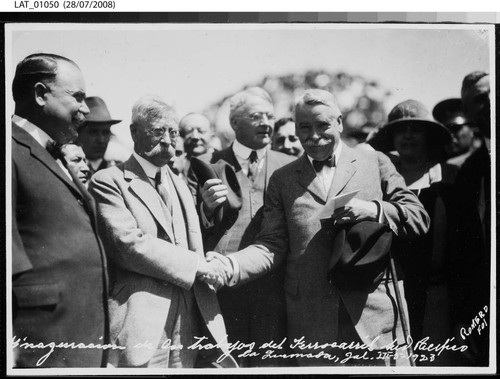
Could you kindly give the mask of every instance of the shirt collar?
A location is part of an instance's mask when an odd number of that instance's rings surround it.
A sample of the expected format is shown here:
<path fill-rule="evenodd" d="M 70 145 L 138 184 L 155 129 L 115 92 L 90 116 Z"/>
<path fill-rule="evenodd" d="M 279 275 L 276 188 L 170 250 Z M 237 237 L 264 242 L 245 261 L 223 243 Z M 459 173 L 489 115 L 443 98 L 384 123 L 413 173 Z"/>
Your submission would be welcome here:
<path fill-rule="evenodd" d="M 248 148 L 250 147 L 245 146 L 236 140 L 234 140 L 233 147 L 232 147 L 234 152 L 236 156 L 244 160 L 248 160 L 250 155 L 253 150 L 254 149 Z M 267 146 L 265 147 L 260 149 L 256 149 L 257 155 L 259 160 L 265 155 L 267 150 Z"/>
<path fill-rule="evenodd" d="M 29 134 L 45 149 L 50 142 L 53 142 L 53 139 L 45 132 L 43 130 L 26 119 L 21 117 L 17 115 L 12 115 L 12 122 L 13 122 Z"/>
<path fill-rule="evenodd" d="M 333 154 L 335 162 L 335 165 L 337 165 L 339 161 L 339 159 L 342 149 L 343 142 L 341 141 L 340 141 L 337 147 L 334 151 Z M 314 159 L 310 156 L 306 154 L 312 166 L 312 163 Z"/>
<path fill-rule="evenodd" d="M 146 174 L 149 178 L 154 180 L 155 177 L 158 170 L 161 169 L 161 173 L 163 177 L 165 175 L 168 168 L 168 166 L 166 165 L 162 167 L 158 167 L 147 160 L 140 156 L 139 156 L 134 150 L 133 155 L 145 172 Z"/>

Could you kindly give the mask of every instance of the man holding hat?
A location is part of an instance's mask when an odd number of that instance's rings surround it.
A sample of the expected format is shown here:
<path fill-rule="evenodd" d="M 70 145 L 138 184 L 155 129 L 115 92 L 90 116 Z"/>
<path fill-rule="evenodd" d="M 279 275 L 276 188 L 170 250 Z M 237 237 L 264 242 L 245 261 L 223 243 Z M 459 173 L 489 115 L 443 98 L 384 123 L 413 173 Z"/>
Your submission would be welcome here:
<path fill-rule="evenodd" d="M 90 111 L 86 118 L 85 123 L 78 129 L 78 140 L 82 147 L 86 156 L 90 170 L 91 176 L 97 171 L 115 165 L 116 162 L 104 160 L 104 156 L 111 136 L 111 126 L 122 121 L 112 119 L 105 103 L 100 97 L 94 97 L 87 97 L 85 101 Z"/>
<path fill-rule="evenodd" d="M 374 257 L 375 265 L 370 273 L 372 281 L 358 282 L 359 275 L 352 276 L 351 260 L 343 255 L 358 249 L 348 241 L 351 233 L 347 232 L 344 247 L 336 250 L 334 238 L 337 228 L 348 228 L 361 222 L 368 222 L 380 227 L 371 235 L 377 239 L 379 231 L 390 230 L 402 238 L 415 238 L 427 232 L 429 221 L 427 214 L 414 194 L 406 188 L 404 181 L 388 158 L 381 153 L 350 148 L 341 141 L 340 134 L 343 129 L 342 115 L 333 95 L 324 90 L 306 90 L 295 104 L 296 133 L 306 153 L 273 173 L 267 189 L 262 226 L 254 244 L 245 249 L 218 259 L 229 260 L 228 279 L 239 284 L 253 280 L 285 260 L 286 272 L 284 283 L 288 323 L 288 342 L 292 347 L 299 366 L 350 365 L 389 365 L 392 357 L 377 353 L 394 346 L 399 346 L 400 359 L 396 359 L 395 365 L 409 365 L 405 353 L 405 340 L 400 315 L 406 308 L 404 300 L 396 307 L 395 287 L 403 287 L 400 282 L 394 287 L 386 258 L 385 265 L 379 266 L 379 260 Z M 325 223 L 318 215 L 332 198 L 357 192 L 347 204 L 336 208 Z M 363 355 L 364 350 L 343 350 L 335 347 L 342 343 L 365 344 L 372 348 L 365 354 L 373 358 L 355 359 L 356 354 Z M 360 229 L 359 239 L 368 238 Z M 353 355 L 351 360 L 345 360 L 348 351 Z M 339 267 L 342 271 L 342 280 L 338 282 Z"/>
<path fill-rule="evenodd" d="M 452 142 L 446 147 L 448 158 L 447 163 L 460 167 L 469 156 L 481 145 L 481 141 L 475 136 L 475 129 L 464 113 L 461 98 L 450 98 L 439 102 L 434 108 L 432 112 L 434 118 L 445 126 L 450 131 L 452 138 Z"/>

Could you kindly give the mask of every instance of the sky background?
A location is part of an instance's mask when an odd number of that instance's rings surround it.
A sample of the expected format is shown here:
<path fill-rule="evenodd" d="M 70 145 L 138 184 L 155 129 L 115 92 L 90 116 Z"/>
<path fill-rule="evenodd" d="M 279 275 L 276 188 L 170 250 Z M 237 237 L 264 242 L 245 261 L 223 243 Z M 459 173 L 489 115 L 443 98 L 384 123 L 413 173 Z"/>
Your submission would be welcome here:
<path fill-rule="evenodd" d="M 411 98 L 420 100 L 431 109 L 438 102 L 449 97 L 459 97 L 461 82 L 464 76 L 474 70 L 494 71 L 490 68 L 490 39 L 494 37 L 493 29 L 480 25 L 373 25 L 347 24 L 334 26 L 325 24 L 232 24 L 136 25 L 114 24 L 16 24 L 6 26 L 6 117 L 14 113 L 10 87 L 16 64 L 24 57 L 35 52 L 50 52 L 66 56 L 79 65 L 85 77 L 88 96 L 100 96 L 105 100 L 113 118 L 124 120 L 112 128 L 115 133 L 127 140 L 132 105 L 142 94 L 155 93 L 174 106 L 180 116 L 193 111 L 201 112 L 212 104 L 250 84 L 257 83 L 266 75 L 281 75 L 304 72 L 309 69 L 323 69 L 334 72 L 341 71 L 378 81 L 384 87 L 390 89 L 393 95 L 386 105 L 389 110 L 398 102 Z"/>

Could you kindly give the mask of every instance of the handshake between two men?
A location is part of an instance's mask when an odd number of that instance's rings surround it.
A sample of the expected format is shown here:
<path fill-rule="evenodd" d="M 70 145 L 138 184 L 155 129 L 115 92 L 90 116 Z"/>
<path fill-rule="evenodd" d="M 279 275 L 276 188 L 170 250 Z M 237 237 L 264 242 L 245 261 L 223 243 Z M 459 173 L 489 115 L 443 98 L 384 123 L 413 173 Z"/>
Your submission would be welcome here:
<path fill-rule="evenodd" d="M 197 272 L 197 279 L 206 283 L 211 286 L 216 290 L 220 289 L 220 288 L 229 284 L 233 276 L 234 270 L 232 261 L 227 257 L 213 251 L 206 252 L 206 261 L 200 260 Z"/>

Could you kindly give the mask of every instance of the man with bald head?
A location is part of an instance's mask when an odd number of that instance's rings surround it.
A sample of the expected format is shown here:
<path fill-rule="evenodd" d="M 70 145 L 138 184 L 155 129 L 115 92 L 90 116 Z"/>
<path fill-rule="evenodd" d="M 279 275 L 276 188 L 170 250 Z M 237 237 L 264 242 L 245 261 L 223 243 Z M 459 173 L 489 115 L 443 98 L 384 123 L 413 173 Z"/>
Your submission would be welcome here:
<path fill-rule="evenodd" d="M 73 61 L 59 55 L 41 53 L 28 56 L 18 64 L 12 86 L 16 112 L 12 119 L 12 256 L 13 338 L 27 344 L 71 343 L 89 345 L 108 344 L 107 281 L 105 256 L 97 234 L 93 200 L 73 170 L 66 166 L 60 147 L 77 139 L 77 130 L 89 111 L 85 101 L 85 82 L 81 71 Z M 15 343 L 15 367 L 105 367 L 107 351 L 100 348 L 57 348 L 43 360 L 48 350 L 27 348 Z"/>
<path fill-rule="evenodd" d="M 210 127 L 210 122 L 207 117 L 199 113 L 193 113 L 186 114 L 179 122 L 179 132 L 183 142 L 185 156 L 183 157 L 182 166 L 179 173 L 186 179 L 190 166 L 190 162 L 191 158 L 207 153 L 209 149 L 209 145 L 208 145 L 212 135 Z"/>
<path fill-rule="evenodd" d="M 403 179 L 388 158 L 380 152 L 351 149 L 340 140 L 343 127 L 342 115 L 332 94 L 322 90 L 307 90 L 298 100 L 295 107 L 296 133 L 304 149 L 304 155 L 276 171 L 270 179 L 266 195 L 262 227 L 253 244 L 246 249 L 224 257 L 216 254 L 216 259 L 226 262 L 229 274 L 225 283 L 238 285 L 251 281 L 285 260 L 286 264 L 285 286 L 288 328 L 288 343 L 293 346 L 295 355 L 288 355 L 291 363 L 295 357 L 300 366 L 337 365 L 389 365 L 391 360 L 376 353 L 404 343 L 401 321 L 395 301 L 394 288 L 387 264 L 374 273 L 373 281 L 362 284 L 363 275 L 357 279 L 345 279 L 342 285 L 335 275 L 331 278 L 329 271 L 333 258 L 341 254 L 340 246 L 333 248 L 332 236 L 343 228 L 347 230 L 360 222 L 372 222 L 379 228 L 391 230 L 401 238 L 417 237 L 425 233 L 429 226 L 429 217 L 415 195 L 407 189 Z M 354 198 L 333 213 L 332 219 L 320 220 L 318 214 L 331 198 L 358 190 Z M 343 361 L 347 353 L 363 355 L 364 351 L 336 349 L 334 343 L 369 345 L 375 352 L 366 352 L 368 358 Z M 408 358 L 397 360 L 397 364 L 408 364 Z M 404 297 L 402 307 L 406 309 Z M 401 281 L 398 287 L 403 291 Z M 276 349 L 274 354 L 282 354 Z"/>
<path fill-rule="evenodd" d="M 193 193 L 198 198 L 198 208 L 203 222 L 204 244 L 206 250 L 214 250 L 223 255 L 242 249 L 252 243 L 262 221 L 262 207 L 270 176 L 276 170 L 295 158 L 270 149 L 271 139 L 275 119 L 272 101 L 268 93 L 261 88 L 253 87 L 234 95 L 230 101 L 230 123 L 236 138 L 233 144 L 228 148 L 199 156 L 200 160 L 217 167 L 228 166 L 236 174 L 238 189 L 219 179 L 209 179 L 204 183 L 200 183 L 194 172 L 190 172 L 189 182 Z M 282 273 L 278 270 L 249 285 L 238 288 L 223 288 L 218 294 L 230 342 L 254 343 L 259 346 L 271 340 L 279 342 L 284 338 L 285 325 L 284 314 L 284 302 L 282 290 Z M 278 360 L 263 360 L 259 357 L 240 357 L 238 363 L 243 367 L 281 364 Z M 228 209 L 228 196 L 237 197 L 241 206 L 237 209 Z"/>

